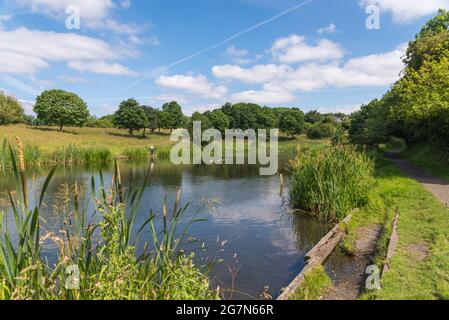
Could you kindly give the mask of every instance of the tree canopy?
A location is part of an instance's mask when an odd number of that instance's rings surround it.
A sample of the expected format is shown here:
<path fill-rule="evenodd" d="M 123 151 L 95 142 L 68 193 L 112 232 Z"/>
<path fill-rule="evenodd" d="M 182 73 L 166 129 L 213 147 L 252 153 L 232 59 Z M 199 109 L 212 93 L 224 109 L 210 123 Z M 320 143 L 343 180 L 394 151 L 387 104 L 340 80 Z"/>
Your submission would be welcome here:
<path fill-rule="evenodd" d="M 7 95 L 2 91 L 0 91 L 0 125 L 8 124 L 12 124 L 19 123 L 23 121 L 25 116 L 23 108 L 16 98 Z"/>
<path fill-rule="evenodd" d="M 162 113 L 160 114 L 161 118 L 162 127 L 172 130 L 183 127 L 186 123 L 186 119 L 182 111 L 181 106 L 175 101 L 171 101 L 173 102 L 165 103 L 162 107 Z"/>
<path fill-rule="evenodd" d="M 441 9 L 437 16 L 428 21 L 416 37 L 414 41 L 410 42 L 405 60 L 406 66 L 402 78 L 397 81 L 381 100 L 376 100 L 365 106 L 358 112 L 352 115 L 350 133 L 352 141 L 363 144 L 373 144 L 385 142 L 392 135 L 400 137 L 412 144 L 427 143 L 438 145 L 446 145 L 449 137 L 449 29 L 449 12 Z"/>
<path fill-rule="evenodd" d="M 289 136 L 293 136 L 298 135 L 304 132 L 305 127 L 304 118 L 304 114 L 301 110 L 297 109 L 276 109 L 279 110 L 279 128 L 281 131 Z"/>
<path fill-rule="evenodd" d="M 159 129 L 160 130 L 162 126 L 161 111 L 155 108 L 148 106 L 143 106 L 148 122 L 149 129 L 150 129 L 152 134 L 157 129 Z"/>
<path fill-rule="evenodd" d="M 68 92 L 61 90 L 54 89 L 45 91 L 37 97 L 36 102 L 33 109 L 37 116 L 37 119 L 39 123 L 47 125 L 58 125 L 61 132 L 64 126 L 83 126 L 88 123 L 89 116 L 89 112 L 86 104 L 79 96 L 74 93 Z"/>
<path fill-rule="evenodd" d="M 120 103 L 119 108 L 114 115 L 113 124 L 118 128 L 123 129 L 127 129 L 132 137 L 135 130 L 140 130 L 149 127 L 149 122 L 146 114 L 144 108 L 140 106 L 137 100 L 133 99 L 128 99 Z"/>

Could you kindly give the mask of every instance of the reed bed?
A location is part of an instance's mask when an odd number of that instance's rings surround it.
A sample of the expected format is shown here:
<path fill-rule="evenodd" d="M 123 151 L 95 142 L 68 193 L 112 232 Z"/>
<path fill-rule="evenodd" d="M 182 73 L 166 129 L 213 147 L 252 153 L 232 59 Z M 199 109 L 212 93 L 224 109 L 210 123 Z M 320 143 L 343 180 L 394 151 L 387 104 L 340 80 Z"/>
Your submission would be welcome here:
<path fill-rule="evenodd" d="M 361 152 L 350 146 L 340 145 L 313 150 L 299 151 L 297 157 L 292 163 L 292 176 L 290 180 L 290 196 L 293 206 L 316 214 L 321 221 L 342 221 L 350 211 L 356 208 L 364 206 L 368 202 L 370 190 L 374 179 L 374 162 L 365 153 Z"/>
<path fill-rule="evenodd" d="M 22 146 L 22 150 L 24 161 L 27 165 L 27 168 L 36 168 L 58 164 L 71 165 L 82 164 L 91 165 L 89 164 L 102 165 L 107 164 L 111 162 L 113 158 L 112 152 L 108 148 L 102 147 L 81 147 L 71 144 L 67 146 L 59 148 L 50 153 L 43 153 L 38 146 Z M 12 158 L 7 146 L 7 138 L 4 138 L 2 146 L 0 149 L 0 170 L 4 173 L 13 169 L 13 163 Z M 19 150 L 17 148 L 13 148 L 13 153 L 17 158 Z"/>
<path fill-rule="evenodd" d="M 150 158 L 149 147 L 139 147 L 137 148 L 129 148 L 124 151 L 123 154 L 125 157 L 131 160 L 149 160 Z M 169 159 L 170 157 L 170 147 L 164 146 L 166 147 L 162 147 L 156 148 L 155 153 L 157 159 Z"/>
<path fill-rule="evenodd" d="M 174 204 L 172 213 L 167 211 L 167 201 L 164 201 L 162 213 L 158 215 L 149 209 L 147 220 L 140 226 L 135 225 L 137 209 L 140 205 L 147 178 L 141 187 L 123 190 L 119 165 L 115 163 L 115 173 L 110 187 L 106 187 L 101 172 L 98 186 L 92 177 L 87 202 L 79 189 L 75 184 L 71 200 L 71 212 L 65 215 L 62 231 L 57 234 L 42 231 L 39 213 L 44 202 L 46 191 L 56 168 L 51 170 L 44 184 L 36 208 L 28 208 L 26 176 L 22 174 L 25 166 L 22 146 L 19 140 L 19 159 L 11 146 L 7 145 L 16 183 L 15 190 L 10 190 L 9 195 L 14 227 L 5 225 L 2 212 L 0 219 L 0 299 L 49 299 L 53 300 L 76 299 L 138 299 L 218 299 L 218 293 L 210 289 L 210 281 L 193 262 L 193 255 L 186 255 L 183 246 L 187 243 L 186 236 L 188 226 L 192 223 L 198 221 L 193 218 L 184 229 L 178 231 L 180 221 L 186 211 L 187 205 L 179 209 L 179 200 Z M 49 242 L 55 243 L 59 251 L 57 261 L 51 265 L 43 256 L 42 251 Z M 137 254 L 136 245 L 144 229 L 149 229 L 151 236 L 142 253 Z M 157 216 L 163 219 L 163 229 L 157 231 L 154 222 Z M 88 212 L 88 203 L 95 204 L 94 213 Z"/>

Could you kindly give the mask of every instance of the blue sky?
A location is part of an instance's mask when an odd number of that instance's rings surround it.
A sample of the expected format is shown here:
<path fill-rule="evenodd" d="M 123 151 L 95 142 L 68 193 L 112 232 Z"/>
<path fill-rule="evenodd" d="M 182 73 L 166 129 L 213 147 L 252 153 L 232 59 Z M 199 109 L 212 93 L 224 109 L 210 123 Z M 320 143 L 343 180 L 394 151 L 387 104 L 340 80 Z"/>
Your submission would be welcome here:
<path fill-rule="evenodd" d="M 449 0 L 201 0 L 58 0 L 0 0 L 0 89 L 18 98 L 29 111 L 35 98 L 42 90 L 56 88 L 77 92 L 87 103 L 92 113 L 99 116 L 113 112 L 124 98 L 135 97 L 143 104 L 159 107 L 166 101 L 178 100 L 187 114 L 197 110 L 202 111 L 220 106 L 226 102 L 249 101 L 264 105 L 298 107 L 306 111 L 310 110 L 351 112 L 360 105 L 382 95 L 397 78 L 403 67 L 401 59 L 407 43 L 440 7 L 449 8 Z M 66 8 L 73 3 L 80 11 L 80 29 L 70 30 L 66 28 Z M 364 10 L 373 4 L 380 10 L 380 29 L 368 29 L 365 23 L 369 15 Z"/>

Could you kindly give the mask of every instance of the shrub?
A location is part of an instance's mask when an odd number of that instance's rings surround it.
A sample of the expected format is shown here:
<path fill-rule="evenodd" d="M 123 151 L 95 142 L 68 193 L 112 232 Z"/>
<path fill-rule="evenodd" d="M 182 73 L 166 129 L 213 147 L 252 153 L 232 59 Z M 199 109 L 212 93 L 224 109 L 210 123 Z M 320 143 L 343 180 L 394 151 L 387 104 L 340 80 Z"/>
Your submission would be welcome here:
<path fill-rule="evenodd" d="M 342 220 L 350 211 L 367 203 L 370 187 L 373 181 L 374 163 L 365 153 L 358 152 L 355 148 L 348 146 L 333 146 L 331 147 L 300 153 L 292 164 L 293 173 L 290 182 L 290 196 L 292 204 L 297 208 L 310 211 L 317 215 L 322 221 Z"/>
<path fill-rule="evenodd" d="M 336 129 L 334 124 L 330 123 L 319 123 L 309 127 L 307 131 L 307 137 L 310 139 L 323 139 L 332 137 Z"/>
<path fill-rule="evenodd" d="M 3 91 L 0 91 L 0 125 L 8 124 L 12 124 L 19 123 L 24 121 L 24 111 L 22 107 L 19 102 L 15 98 L 5 95 Z"/>

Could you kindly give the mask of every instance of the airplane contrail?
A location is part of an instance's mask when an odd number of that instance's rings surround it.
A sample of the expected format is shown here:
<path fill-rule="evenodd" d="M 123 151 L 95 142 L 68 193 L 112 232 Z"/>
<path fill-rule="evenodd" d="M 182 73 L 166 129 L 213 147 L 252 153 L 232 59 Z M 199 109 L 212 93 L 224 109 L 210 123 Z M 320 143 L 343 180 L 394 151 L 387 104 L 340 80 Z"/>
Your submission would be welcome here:
<path fill-rule="evenodd" d="M 168 69 L 180 64 L 190 60 L 202 54 L 212 50 L 225 44 L 244 34 L 259 28 L 280 18 L 306 5 L 310 4 L 314 0 L 308 0 L 300 3 L 283 11 L 276 15 L 270 18 L 260 22 L 233 35 L 213 45 L 208 47 L 188 56 L 170 64 L 166 66 L 159 69 Z M 133 87 L 150 77 L 149 76 L 145 76 L 132 84 L 129 88 Z"/>

